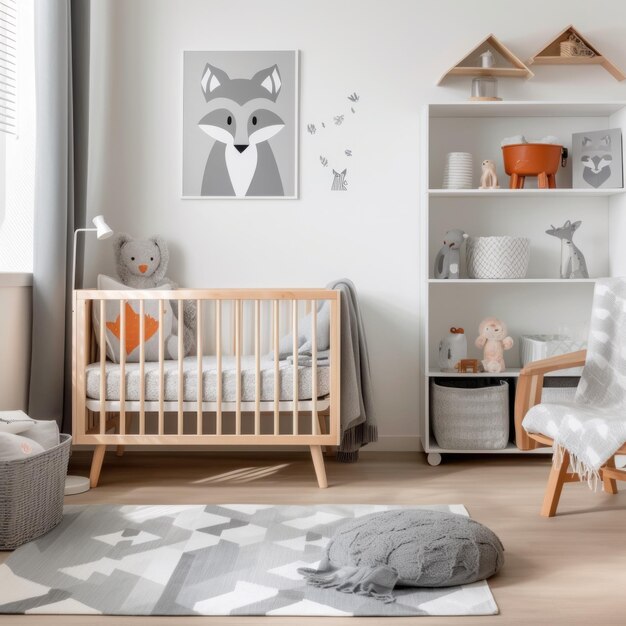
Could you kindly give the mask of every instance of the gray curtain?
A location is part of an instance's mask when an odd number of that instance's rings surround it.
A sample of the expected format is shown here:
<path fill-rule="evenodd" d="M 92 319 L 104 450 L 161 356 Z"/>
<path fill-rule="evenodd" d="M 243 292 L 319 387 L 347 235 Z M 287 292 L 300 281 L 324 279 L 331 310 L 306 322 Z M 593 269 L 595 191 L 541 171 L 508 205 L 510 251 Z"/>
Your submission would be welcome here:
<path fill-rule="evenodd" d="M 36 148 L 35 183 L 33 283 L 33 318 L 29 414 L 36 419 L 55 419 L 66 433 L 71 429 L 71 274 L 73 232 L 76 227 L 84 225 L 87 152 L 89 61 L 89 0 L 35 0 L 35 51 L 37 143 Z"/>

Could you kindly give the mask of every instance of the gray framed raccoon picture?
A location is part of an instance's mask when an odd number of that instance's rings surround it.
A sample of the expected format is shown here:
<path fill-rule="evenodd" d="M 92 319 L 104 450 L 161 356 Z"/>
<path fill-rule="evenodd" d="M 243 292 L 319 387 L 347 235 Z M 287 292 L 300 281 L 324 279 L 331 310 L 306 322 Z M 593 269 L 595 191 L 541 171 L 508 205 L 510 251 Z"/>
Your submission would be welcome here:
<path fill-rule="evenodd" d="M 299 70 L 298 50 L 285 51 L 185 51 L 183 55 L 183 133 L 182 198 L 242 199 L 246 198 L 293 199 L 298 197 L 298 116 Z"/>
<path fill-rule="evenodd" d="M 622 136 L 621 129 L 609 129 L 605 130 L 577 133 L 572 135 L 573 183 L 573 188 L 623 188 L 623 169 Z"/>

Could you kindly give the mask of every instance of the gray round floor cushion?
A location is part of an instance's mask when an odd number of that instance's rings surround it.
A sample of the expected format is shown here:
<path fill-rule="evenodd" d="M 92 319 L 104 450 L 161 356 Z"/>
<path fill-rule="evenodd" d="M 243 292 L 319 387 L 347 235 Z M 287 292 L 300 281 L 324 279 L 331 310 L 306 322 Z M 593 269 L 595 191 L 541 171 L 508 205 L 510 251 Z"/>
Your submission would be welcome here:
<path fill-rule="evenodd" d="M 326 555 L 317 569 L 300 568 L 300 573 L 304 575 L 308 583 L 320 587 L 334 587 L 340 591 L 372 596 L 388 602 L 395 601 L 392 591 L 395 586 L 424 587 L 445 587 L 467 584 L 488 578 L 497 572 L 502 565 L 504 548 L 496 535 L 489 529 L 466 516 L 423 509 L 400 509 L 362 516 L 339 527 L 326 548 Z"/>

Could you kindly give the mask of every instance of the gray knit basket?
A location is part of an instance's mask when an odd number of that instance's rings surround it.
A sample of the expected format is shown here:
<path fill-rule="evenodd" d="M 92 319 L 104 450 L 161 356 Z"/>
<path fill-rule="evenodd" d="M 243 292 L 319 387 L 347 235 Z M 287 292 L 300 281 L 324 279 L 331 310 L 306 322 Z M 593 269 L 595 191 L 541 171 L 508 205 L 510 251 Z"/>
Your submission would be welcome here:
<path fill-rule="evenodd" d="M 509 385 L 505 380 L 493 385 L 475 388 L 455 387 L 452 381 L 446 384 L 439 384 L 433 381 L 431 385 L 431 425 L 437 443 L 441 448 L 451 450 L 491 450 L 506 448 L 509 438 Z"/>
<path fill-rule="evenodd" d="M 466 260 L 468 276 L 472 279 L 520 279 L 525 278 L 528 270 L 530 253 L 530 242 L 528 238 L 505 236 L 489 236 L 487 237 L 468 237 L 466 244 Z"/>
<path fill-rule="evenodd" d="M 26 459 L 0 462 L 0 550 L 11 550 L 46 533 L 59 524 L 63 515 L 64 488 L 71 446 L 71 436 L 62 434 L 59 445 Z"/>

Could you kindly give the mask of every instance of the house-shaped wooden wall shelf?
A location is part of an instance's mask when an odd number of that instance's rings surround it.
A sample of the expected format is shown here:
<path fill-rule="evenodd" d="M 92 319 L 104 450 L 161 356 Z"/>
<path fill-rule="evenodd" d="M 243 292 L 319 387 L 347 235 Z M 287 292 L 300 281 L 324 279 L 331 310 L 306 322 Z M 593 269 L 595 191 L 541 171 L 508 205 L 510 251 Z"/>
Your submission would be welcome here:
<path fill-rule="evenodd" d="M 475 47 L 441 77 L 437 84 L 440 84 L 447 76 L 483 76 L 529 78 L 534 76 L 530 69 L 491 33 Z M 494 66 L 489 68 L 481 67 L 481 60 L 480 55 L 488 50 L 492 51 L 495 61 Z"/>
<path fill-rule="evenodd" d="M 577 30 L 571 24 L 561 32 L 528 61 L 528 65 L 600 65 L 614 77 L 617 81 L 623 81 L 626 77 L 619 68 L 618 68 L 608 59 Z M 560 49 L 560 44 L 569 40 L 571 34 L 576 37 L 590 50 L 595 54 L 592 56 L 561 56 Z"/>

